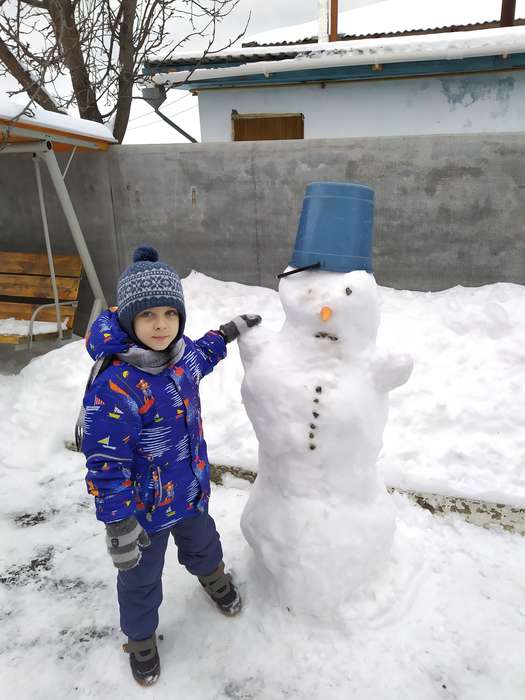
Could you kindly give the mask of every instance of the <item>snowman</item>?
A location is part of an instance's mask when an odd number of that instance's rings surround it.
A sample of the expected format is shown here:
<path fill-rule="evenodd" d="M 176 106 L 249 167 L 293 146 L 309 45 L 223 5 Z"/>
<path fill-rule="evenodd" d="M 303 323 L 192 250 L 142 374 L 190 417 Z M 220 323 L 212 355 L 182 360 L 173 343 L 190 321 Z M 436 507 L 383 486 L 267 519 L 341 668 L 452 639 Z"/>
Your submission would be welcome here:
<path fill-rule="evenodd" d="M 413 366 L 410 357 L 376 350 L 376 337 L 380 320 L 379 295 L 370 264 L 373 194 L 369 188 L 349 183 L 313 183 L 307 188 L 292 264 L 280 275 L 279 294 L 285 313 L 285 323 L 277 334 L 261 327 L 241 338 L 240 349 L 245 375 L 240 391 L 259 443 L 258 475 L 241 519 L 241 529 L 253 552 L 259 580 L 272 589 L 279 604 L 296 613 L 309 613 L 321 618 L 336 616 L 345 602 L 374 578 L 387 563 L 395 529 L 395 510 L 376 467 L 388 411 L 388 392 L 407 381 Z"/>

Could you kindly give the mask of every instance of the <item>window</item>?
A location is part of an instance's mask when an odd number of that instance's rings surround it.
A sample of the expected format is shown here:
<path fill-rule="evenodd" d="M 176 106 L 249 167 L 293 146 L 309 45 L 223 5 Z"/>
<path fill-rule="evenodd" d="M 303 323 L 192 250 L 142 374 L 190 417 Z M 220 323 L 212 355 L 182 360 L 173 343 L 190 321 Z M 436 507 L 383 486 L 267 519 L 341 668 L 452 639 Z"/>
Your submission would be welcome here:
<path fill-rule="evenodd" d="M 262 113 L 246 114 L 240 114 L 236 110 L 232 110 L 232 132 L 234 141 L 278 140 L 287 139 L 304 139 L 304 115 L 301 113 L 289 114 L 266 114 Z"/>

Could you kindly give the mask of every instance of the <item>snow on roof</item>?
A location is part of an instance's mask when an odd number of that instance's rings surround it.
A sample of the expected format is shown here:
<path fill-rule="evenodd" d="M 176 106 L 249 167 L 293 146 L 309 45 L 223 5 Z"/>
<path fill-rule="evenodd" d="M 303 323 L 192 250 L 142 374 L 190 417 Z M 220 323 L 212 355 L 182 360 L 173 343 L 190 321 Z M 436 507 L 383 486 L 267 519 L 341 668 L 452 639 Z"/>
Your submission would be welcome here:
<path fill-rule="evenodd" d="M 33 104 L 30 108 L 31 117 L 25 113 L 17 119 L 17 124 L 21 126 L 25 125 L 38 126 L 69 134 L 87 137 L 111 143 L 117 143 L 111 132 L 104 124 L 74 117 L 45 110 Z M 25 105 L 17 102 L 4 95 L 0 94 L 0 121 L 12 120 L 24 110 Z"/>
<path fill-rule="evenodd" d="M 297 52 L 294 58 L 276 61 L 270 60 L 246 63 L 237 66 L 222 68 L 205 68 L 191 71 L 179 71 L 172 73 L 158 73 L 152 77 L 157 84 L 172 85 L 183 82 L 191 75 L 187 83 L 230 77 L 324 68 L 343 66 L 451 59 L 508 54 L 525 51 L 525 26 L 473 31 L 372 39 L 292 46 L 288 48 Z M 260 53 L 260 48 L 228 50 L 230 56 L 240 56 Z M 282 54 L 282 49 L 276 47 L 275 54 Z"/>
<path fill-rule="evenodd" d="M 340 34 L 362 35 L 444 27 L 456 25 L 476 24 L 500 19 L 503 0 L 384 0 L 374 4 L 339 13 L 338 30 Z M 257 42 L 261 46 L 275 43 L 300 41 L 318 35 L 318 20 L 307 23 L 270 30 L 243 39 L 243 43 Z M 525 0 L 516 0 L 515 18 L 525 18 Z"/>

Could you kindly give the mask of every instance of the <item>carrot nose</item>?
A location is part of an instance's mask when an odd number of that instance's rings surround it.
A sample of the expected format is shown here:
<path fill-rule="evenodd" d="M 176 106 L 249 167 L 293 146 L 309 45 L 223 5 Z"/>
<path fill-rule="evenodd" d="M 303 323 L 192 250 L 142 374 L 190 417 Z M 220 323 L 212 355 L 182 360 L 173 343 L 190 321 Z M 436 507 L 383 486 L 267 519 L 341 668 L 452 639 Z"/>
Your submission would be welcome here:
<path fill-rule="evenodd" d="M 321 320 L 324 322 L 328 321 L 331 317 L 333 312 L 332 311 L 330 307 L 326 306 L 323 306 L 320 313 L 321 315 Z"/>

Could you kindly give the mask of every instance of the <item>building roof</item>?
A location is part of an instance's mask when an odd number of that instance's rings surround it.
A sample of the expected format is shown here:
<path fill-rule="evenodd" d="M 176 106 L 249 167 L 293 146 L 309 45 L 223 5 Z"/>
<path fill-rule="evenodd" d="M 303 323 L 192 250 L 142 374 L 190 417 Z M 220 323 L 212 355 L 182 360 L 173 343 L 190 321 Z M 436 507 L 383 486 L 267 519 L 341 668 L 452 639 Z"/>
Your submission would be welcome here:
<path fill-rule="evenodd" d="M 356 80 L 494 70 L 508 70 L 525 67 L 525 22 L 519 26 L 456 32 L 414 34 L 389 37 L 366 38 L 349 41 L 291 46 L 284 52 L 281 47 L 269 47 L 263 55 L 259 47 L 230 50 L 223 56 L 224 62 L 211 64 L 181 64 L 171 69 L 165 64 L 158 64 L 147 69 L 155 83 L 170 87 L 180 87 L 186 89 L 202 89 L 218 87 L 249 86 L 335 80 Z"/>
<path fill-rule="evenodd" d="M 252 40 L 242 44 L 240 49 L 228 49 L 216 54 L 211 54 L 203 57 L 201 53 L 177 53 L 174 57 L 167 59 L 153 59 L 145 61 L 146 74 L 154 74 L 163 71 L 178 70 L 200 66 L 216 67 L 264 61 L 280 61 L 293 58 L 306 52 L 318 44 L 318 36 L 313 36 L 294 41 L 288 41 L 262 44 Z M 406 37 L 475 31 L 499 28 L 499 21 L 487 21 L 487 22 L 464 25 L 454 25 L 425 29 L 415 29 L 393 32 L 362 34 L 358 35 L 338 33 L 338 42 L 358 41 L 368 39 L 386 39 L 398 37 Z M 525 19 L 517 19 L 513 26 L 525 26 Z M 248 52 L 243 49 L 261 49 L 256 52 Z"/>
<path fill-rule="evenodd" d="M 339 13 L 338 20 L 338 41 L 398 38 L 423 35 L 460 33 L 498 28 L 503 0 L 382 0 L 368 5 Z M 145 62 L 145 72 L 150 75 L 160 71 L 181 70 L 197 67 L 229 66 L 268 60 L 280 61 L 296 57 L 300 51 L 318 43 L 318 20 L 301 24 L 273 29 L 246 38 L 240 47 L 230 48 L 215 54 L 209 54 L 203 58 L 200 52 L 177 52 L 168 59 L 154 59 Z M 515 26 L 525 25 L 525 0 L 516 0 Z"/>

